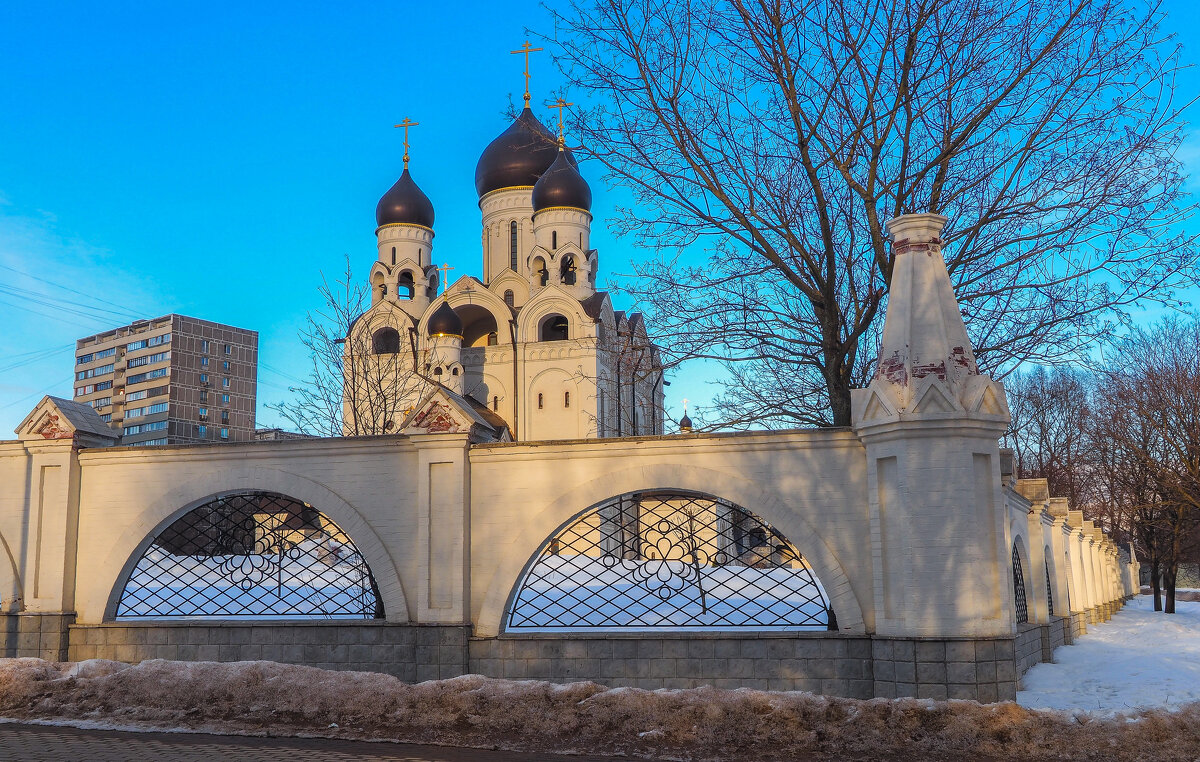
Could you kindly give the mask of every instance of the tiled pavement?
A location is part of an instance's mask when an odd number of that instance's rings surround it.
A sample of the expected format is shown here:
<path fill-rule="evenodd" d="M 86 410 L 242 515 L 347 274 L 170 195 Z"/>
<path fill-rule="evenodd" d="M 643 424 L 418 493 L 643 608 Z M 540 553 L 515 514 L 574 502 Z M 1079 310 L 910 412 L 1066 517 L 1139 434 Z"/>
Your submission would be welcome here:
<path fill-rule="evenodd" d="M 28 762 L 121 762 L 143 760 L 158 762 L 207 762 L 211 760 L 235 760 L 242 762 L 603 762 L 612 758 L 554 755 L 321 739 L 268 738 L 169 733 L 139 733 L 3 723 L 0 727 L 0 760 Z"/>

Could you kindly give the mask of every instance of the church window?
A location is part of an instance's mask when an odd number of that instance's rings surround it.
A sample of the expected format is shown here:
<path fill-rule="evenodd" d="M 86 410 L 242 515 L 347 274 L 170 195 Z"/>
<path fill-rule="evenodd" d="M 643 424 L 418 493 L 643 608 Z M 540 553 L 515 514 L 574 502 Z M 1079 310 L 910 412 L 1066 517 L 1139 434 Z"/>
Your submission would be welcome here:
<path fill-rule="evenodd" d="M 441 376 L 442 374 L 442 369 L 439 365 L 439 367 L 435 367 L 433 371 L 433 375 L 437 376 Z"/>
<path fill-rule="evenodd" d="M 498 396 L 493 396 L 492 405 L 492 410 L 494 411 L 498 411 Z"/>
<path fill-rule="evenodd" d="M 570 405 L 570 392 L 566 391 L 564 394 L 564 407 L 569 409 Z"/>
<path fill-rule="evenodd" d="M 510 223 L 510 267 L 515 271 L 517 267 L 518 239 L 517 234 L 517 223 L 514 221 Z"/>
<path fill-rule="evenodd" d="M 397 251 L 397 247 L 391 247 L 391 264 L 394 265 L 396 264 Z"/>
<path fill-rule="evenodd" d="M 515 293 L 511 290 L 506 290 L 503 297 L 506 305 L 512 309 L 515 305 Z"/>
<path fill-rule="evenodd" d="M 537 402 L 538 409 L 543 409 L 544 405 L 544 398 L 542 393 L 538 393 Z"/>
<path fill-rule="evenodd" d="M 582 250 L 583 247 L 583 234 L 584 233 L 580 232 L 579 237 L 579 245 Z"/>
<path fill-rule="evenodd" d="M 551 245 L 552 250 L 556 250 L 558 245 L 557 242 L 557 231 L 552 231 L 552 247 Z"/>
<path fill-rule="evenodd" d="M 569 322 L 567 318 L 558 314 L 553 314 L 543 319 L 540 331 L 540 341 L 548 341 L 567 340 L 569 333 Z"/>
<path fill-rule="evenodd" d="M 498 345 L 498 335 L 496 331 L 488 332 L 487 341 L 487 346 L 494 346 Z"/>
<path fill-rule="evenodd" d="M 400 337 L 398 331 L 393 328 L 386 327 L 378 330 L 372 335 L 372 350 L 374 354 L 396 354 L 400 352 Z"/>
<path fill-rule="evenodd" d="M 454 376 L 458 376 L 459 374 L 459 369 L 457 368 L 452 368 L 451 371 L 451 375 Z"/>

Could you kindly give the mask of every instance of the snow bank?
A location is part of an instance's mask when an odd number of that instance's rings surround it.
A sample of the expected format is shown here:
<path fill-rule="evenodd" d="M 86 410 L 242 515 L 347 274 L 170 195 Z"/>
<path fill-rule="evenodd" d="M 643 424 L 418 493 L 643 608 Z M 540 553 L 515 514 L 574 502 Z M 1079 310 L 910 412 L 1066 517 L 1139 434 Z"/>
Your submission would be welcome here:
<path fill-rule="evenodd" d="M 1136 597 L 1108 622 L 1093 628 L 1073 645 L 1056 649 L 1053 663 L 1036 665 L 1025 674 L 1017 700 L 1021 705 L 1033 708 L 1080 709 L 1111 713 L 1138 707 L 1156 707 L 1171 708 L 1200 700 L 1200 602 L 1177 602 L 1177 614 L 1169 615 L 1153 611 L 1150 597 Z"/>
<path fill-rule="evenodd" d="M 963 758 L 1088 759 L 1123 760 L 1196 759 L 1200 754 L 1200 703 L 1172 712 L 1142 712 L 1111 718 L 1026 709 L 1015 704 L 980 705 L 973 702 L 854 700 L 822 697 L 809 694 L 717 689 L 665 690 L 611 689 L 592 683 L 512 682 L 473 676 L 411 685 L 382 674 L 332 671 L 268 662 L 231 663 L 148 661 L 136 666 L 104 661 L 58 664 L 35 659 L 0 660 L 0 715 L 19 720 L 228 733 L 325 736 L 503 748 L 528 751 L 608 753 L 668 759 L 775 760 L 831 757 L 841 759 L 959 759 Z"/>

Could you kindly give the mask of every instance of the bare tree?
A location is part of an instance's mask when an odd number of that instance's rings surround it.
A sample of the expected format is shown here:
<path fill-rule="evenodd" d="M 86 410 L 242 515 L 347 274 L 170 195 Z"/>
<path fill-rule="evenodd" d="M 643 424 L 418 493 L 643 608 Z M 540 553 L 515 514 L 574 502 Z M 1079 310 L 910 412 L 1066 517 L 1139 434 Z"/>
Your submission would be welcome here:
<path fill-rule="evenodd" d="M 300 340 L 309 353 L 311 366 L 306 384 L 289 388 L 294 398 L 267 407 L 277 412 L 301 432 L 321 436 L 353 436 L 395 433 L 419 395 L 431 383 L 418 372 L 415 329 L 411 326 L 359 326 L 371 305 L 369 286 L 354 277 L 348 256 L 345 271 L 340 279 L 332 283 L 323 275 L 320 290 L 323 306 L 307 314 Z"/>
<path fill-rule="evenodd" d="M 555 13 L 559 64 L 589 106 L 576 113 L 575 134 L 634 200 L 615 225 L 658 252 L 624 287 L 637 299 L 674 364 L 681 358 L 714 358 L 732 371 L 720 405 L 733 425 L 850 424 L 850 389 L 869 379 L 893 262 L 885 231 L 886 219 L 906 212 L 936 212 L 952 220 L 944 241 L 948 264 L 984 370 L 999 375 L 1022 360 L 1059 363 L 1110 333 L 1128 304 L 1171 300 L 1171 289 L 1197 282 L 1196 240 L 1176 225 L 1191 214 L 1176 154 L 1181 138 L 1180 108 L 1171 101 L 1178 49 L 1159 29 L 1162 13 L 1156 0 L 906 0 L 576 0 Z M 709 252 L 706 262 L 680 256 L 693 245 Z"/>
<path fill-rule="evenodd" d="M 1200 354 L 1200 321 L 1186 322 L 1171 318 L 1148 330 L 1135 330 L 1107 360 L 1108 367 L 1098 393 L 1107 400 L 1102 407 L 1110 422 L 1102 430 L 1120 454 L 1120 465 L 1134 502 L 1134 529 L 1148 557 L 1155 589 L 1159 570 L 1166 590 L 1165 612 L 1175 612 L 1175 585 L 1179 564 L 1197 551 L 1192 545 L 1200 519 L 1200 369 L 1195 361 Z"/>

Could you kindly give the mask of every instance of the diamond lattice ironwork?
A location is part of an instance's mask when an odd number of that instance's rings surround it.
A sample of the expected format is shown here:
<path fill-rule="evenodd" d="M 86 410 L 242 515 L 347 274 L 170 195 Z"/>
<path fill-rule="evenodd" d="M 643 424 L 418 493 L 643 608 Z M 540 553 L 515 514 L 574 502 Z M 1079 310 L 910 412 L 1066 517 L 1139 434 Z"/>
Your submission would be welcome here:
<path fill-rule="evenodd" d="M 245 619 L 312 618 L 345 619 L 382 618 L 383 610 L 371 572 L 357 547 L 337 525 L 312 506 L 276 493 L 241 492 L 219 496 L 186 513 L 160 532 L 135 565 L 122 592 L 116 614 L 118 618 L 199 617 Z"/>
<path fill-rule="evenodd" d="M 1045 562 L 1047 599 L 1048 607 L 1048 613 L 1050 616 L 1054 616 L 1054 607 L 1053 590 L 1051 582 L 1051 575 L 1047 558 Z"/>
<path fill-rule="evenodd" d="M 1012 566 L 1017 623 L 1028 623 L 1028 615 L 1026 595 L 1022 564 L 1018 548 L 1014 544 L 1012 552 Z"/>
<path fill-rule="evenodd" d="M 825 593 L 808 563 L 790 542 L 766 522 L 738 506 L 715 497 L 684 492 L 652 492 L 620 496 L 587 511 L 553 535 L 532 560 L 513 597 L 506 620 L 507 631 L 649 630 L 684 628 L 814 630 L 837 629 Z"/>

